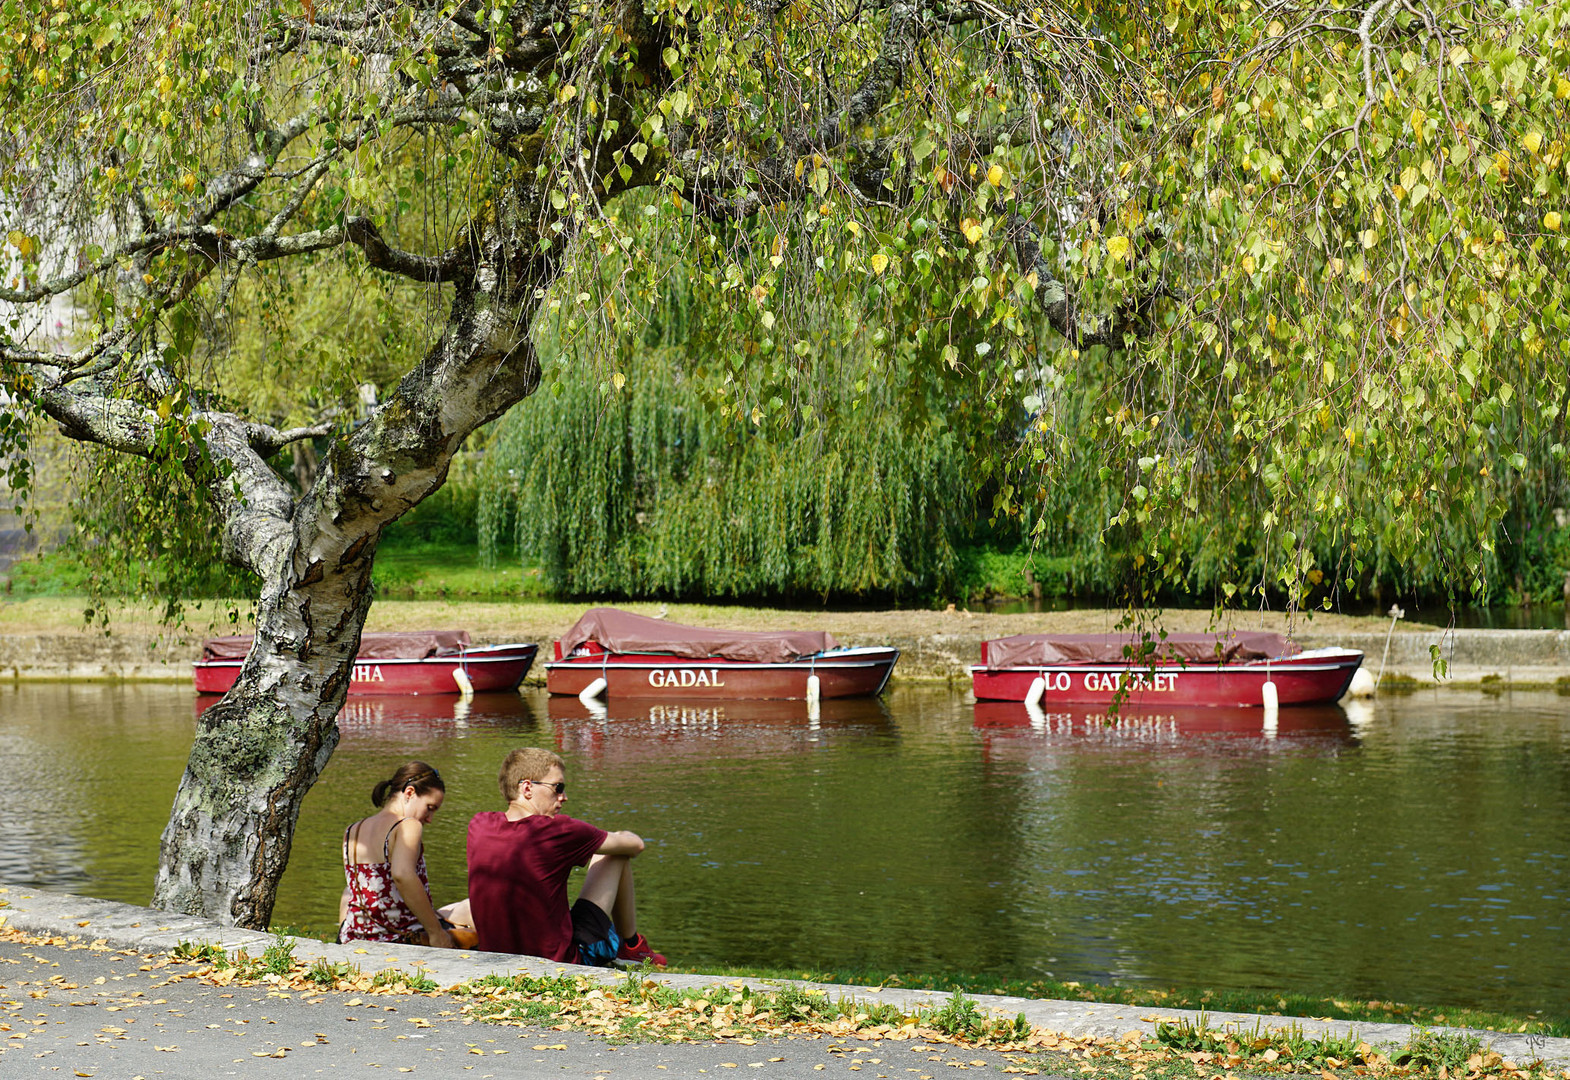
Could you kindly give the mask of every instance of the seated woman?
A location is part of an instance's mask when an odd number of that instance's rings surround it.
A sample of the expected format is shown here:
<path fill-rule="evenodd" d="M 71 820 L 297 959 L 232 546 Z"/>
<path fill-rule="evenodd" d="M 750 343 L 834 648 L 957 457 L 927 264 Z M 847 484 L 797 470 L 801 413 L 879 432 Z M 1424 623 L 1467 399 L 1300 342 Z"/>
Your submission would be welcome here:
<path fill-rule="evenodd" d="M 438 915 L 431 900 L 423 851 L 423 828 L 443 802 L 446 788 L 437 770 L 423 762 L 410 760 L 372 790 L 372 800 L 381 810 L 347 827 L 342 848 L 347 885 L 340 904 L 340 941 L 361 940 L 421 944 L 445 948 L 455 947 L 453 928 Z M 472 931 L 464 937 L 472 944 Z"/>

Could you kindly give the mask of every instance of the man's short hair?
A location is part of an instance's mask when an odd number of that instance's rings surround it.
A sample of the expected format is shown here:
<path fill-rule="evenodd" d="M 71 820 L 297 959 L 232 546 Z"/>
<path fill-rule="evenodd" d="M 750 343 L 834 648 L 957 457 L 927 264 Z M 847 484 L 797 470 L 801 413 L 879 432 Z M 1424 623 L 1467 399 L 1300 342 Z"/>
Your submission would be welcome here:
<path fill-rule="evenodd" d="M 554 767 L 564 768 L 563 759 L 557 754 L 548 750 L 530 747 L 513 749 L 505 759 L 499 777 L 499 784 L 504 801 L 511 802 L 517 795 L 518 785 L 525 780 L 541 780 Z"/>

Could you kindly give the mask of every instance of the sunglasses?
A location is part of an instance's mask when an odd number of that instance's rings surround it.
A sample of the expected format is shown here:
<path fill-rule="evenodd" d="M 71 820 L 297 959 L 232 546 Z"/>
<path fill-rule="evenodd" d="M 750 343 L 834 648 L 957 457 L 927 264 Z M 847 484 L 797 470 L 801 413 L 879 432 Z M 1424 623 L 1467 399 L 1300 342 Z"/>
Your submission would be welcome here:
<path fill-rule="evenodd" d="M 567 786 L 565 781 L 560 781 L 553 783 L 547 783 L 541 780 L 527 779 L 520 783 L 530 783 L 552 788 L 557 796 L 564 794 Z"/>

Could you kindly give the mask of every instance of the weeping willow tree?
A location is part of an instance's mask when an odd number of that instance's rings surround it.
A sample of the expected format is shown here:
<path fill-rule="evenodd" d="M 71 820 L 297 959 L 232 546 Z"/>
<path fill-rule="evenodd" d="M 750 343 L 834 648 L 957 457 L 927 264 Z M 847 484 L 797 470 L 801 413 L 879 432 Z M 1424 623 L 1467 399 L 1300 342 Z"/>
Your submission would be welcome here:
<path fill-rule="evenodd" d="M 534 408 L 505 418 L 487 453 L 481 509 L 482 543 L 492 556 L 506 529 L 519 552 L 540 565 L 553 589 L 566 594 L 727 596 L 930 593 L 953 585 L 956 543 L 969 537 L 974 519 L 972 486 L 963 442 L 939 415 L 922 426 L 903 420 L 897 362 L 883 369 L 856 334 L 814 358 L 806 373 L 813 401 L 790 408 L 778 397 L 759 405 L 758 423 L 722 413 L 694 355 L 703 338 L 690 313 L 691 292 L 672 283 L 667 302 L 638 343 L 623 348 L 612 383 L 603 382 L 603 365 L 579 358 L 547 364 L 548 391 Z M 784 414 L 764 425 L 764 408 Z"/>

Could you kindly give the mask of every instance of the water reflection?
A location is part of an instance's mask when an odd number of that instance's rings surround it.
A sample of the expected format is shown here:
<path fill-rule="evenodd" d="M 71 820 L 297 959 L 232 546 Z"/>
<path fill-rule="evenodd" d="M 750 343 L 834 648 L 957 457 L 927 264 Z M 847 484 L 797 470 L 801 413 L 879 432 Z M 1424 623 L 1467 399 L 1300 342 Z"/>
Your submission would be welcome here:
<path fill-rule="evenodd" d="M 358 695 L 347 698 L 338 715 L 339 727 L 346 732 L 362 729 L 373 729 L 386 725 L 412 724 L 438 734 L 445 729 L 459 731 L 473 724 L 534 724 L 534 714 L 529 699 L 514 692 L 477 693 L 466 698 L 456 695 Z M 194 712 L 198 717 L 223 699 L 215 695 L 199 695 L 194 700 Z"/>
<path fill-rule="evenodd" d="M 583 760 L 594 768 L 655 761 L 665 764 L 687 758 L 709 759 L 744 746 L 748 755 L 776 755 L 806 752 L 844 732 L 893 734 L 894 726 L 884 703 L 878 698 L 830 699 L 811 712 L 805 701 L 744 700 L 726 703 L 632 700 L 589 705 L 572 696 L 551 696 L 548 705 L 554 748 L 565 756 Z"/>
<path fill-rule="evenodd" d="M 341 745 L 304 804 L 274 924 L 327 932 L 342 882 L 339 846 L 343 826 L 368 811 L 372 787 L 407 757 L 432 761 L 448 781 L 448 799 L 427 832 L 427 856 L 438 901 L 464 893 L 463 838 L 471 814 L 503 805 L 497 771 L 507 751 L 523 744 L 557 748 L 572 780 L 567 812 L 650 840 L 638 866 L 640 911 L 659 948 L 690 962 L 978 971 L 1018 976 L 1258 988 L 1532 1009 L 1570 998 L 1570 816 L 1570 700 L 1551 694 L 1420 693 L 1346 708 L 1281 709 L 1271 730 L 1261 710 L 1133 710 L 1109 727 L 1097 709 L 1031 715 L 1021 704 L 973 704 L 946 688 L 902 686 L 879 700 L 825 701 L 815 720 L 802 702 L 608 703 L 602 717 L 571 697 L 360 698 L 344 713 Z M 0 749 L 7 757 L 6 844 L 0 851 L 0 879 L 144 903 L 150 895 L 160 833 L 191 742 L 194 695 L 176 686 L 0 685 Z"/>
<path fill-rule="evenodd" d="M 1355 742 L 1355 734 L 1347 712 L 1338 705 L 1292 706 L 1271 714 L 1260 708 L 1200 707 L 1170 707 L 1155 709 L 1125 708 L 1112 717 L 1104 707 L 1087 706 L 1047 711 L 1018 702 L 981 701 L 974 704 L 974 724 L 978 729 L 1115 739 L 1132 739 L 1174 743 L 1200 736 L 1255 739 L 1287 738 L 1305 736 Z"/>

